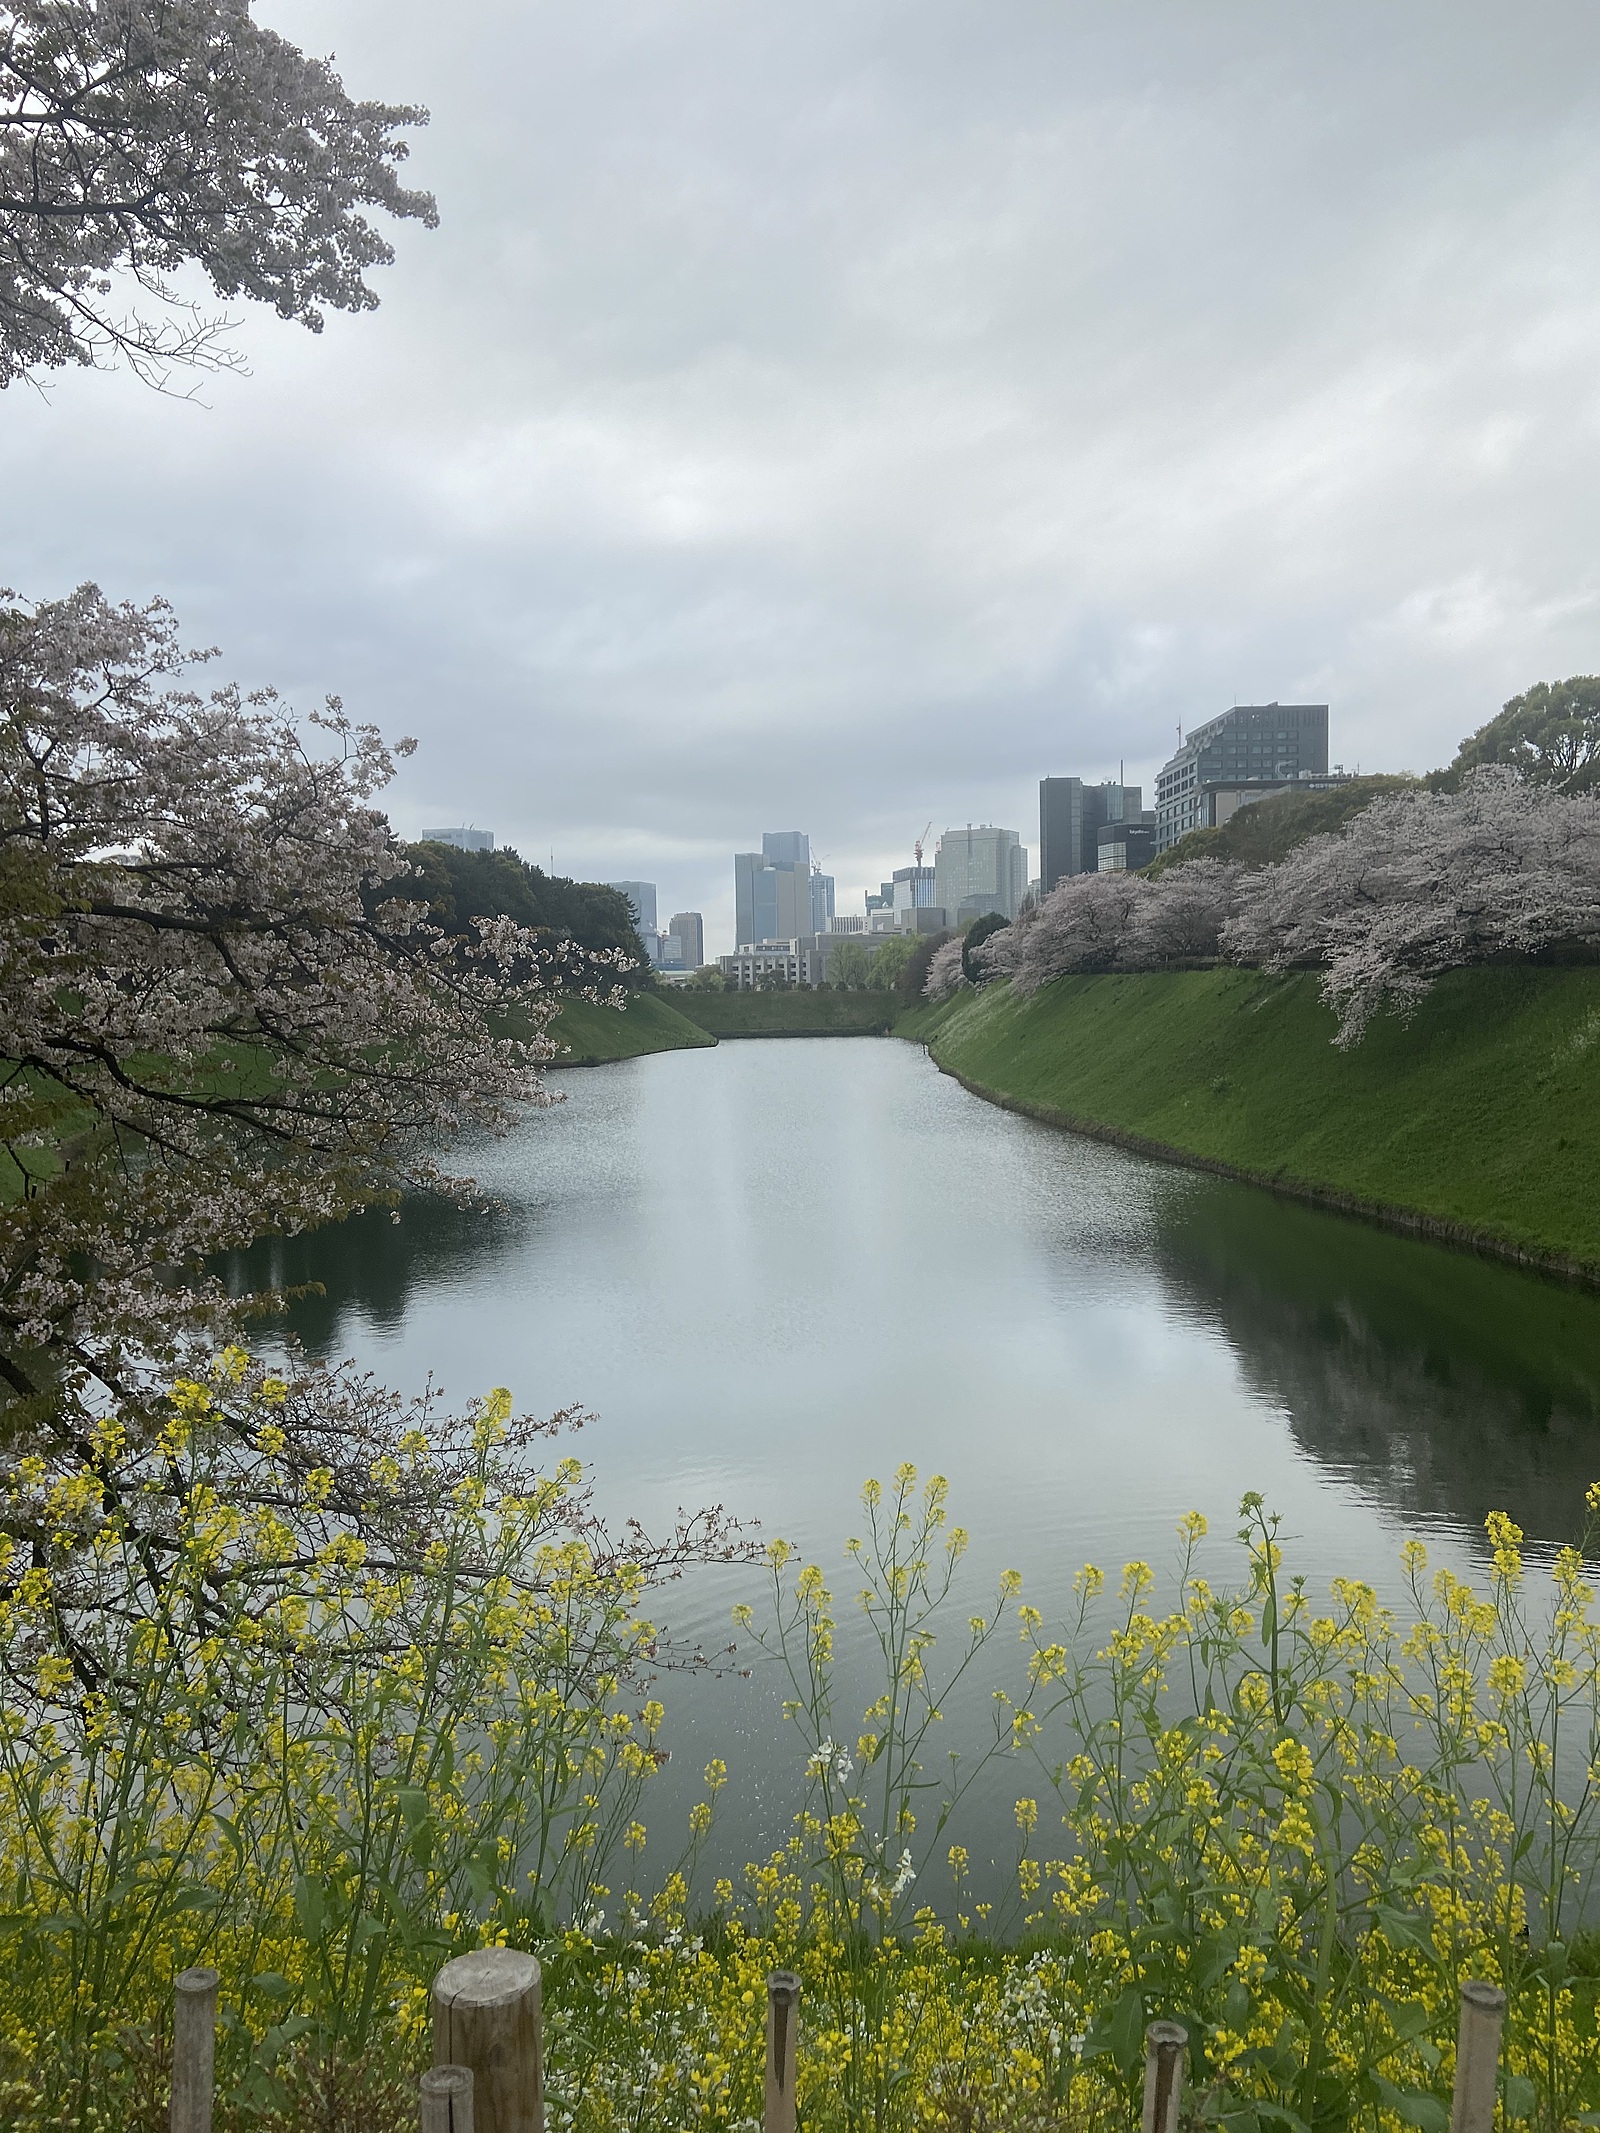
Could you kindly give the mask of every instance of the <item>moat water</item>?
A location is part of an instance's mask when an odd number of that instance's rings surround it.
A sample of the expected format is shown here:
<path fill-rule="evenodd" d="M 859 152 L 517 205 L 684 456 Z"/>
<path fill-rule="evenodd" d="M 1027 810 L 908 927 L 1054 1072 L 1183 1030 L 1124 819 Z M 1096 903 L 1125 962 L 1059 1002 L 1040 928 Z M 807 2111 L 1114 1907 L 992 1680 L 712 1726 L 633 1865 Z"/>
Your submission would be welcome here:
<path fill-rule="evenodd" d="M 718 1503 L 821 1560 L 844 1604 L 855 1591 L 842 1543 L 860 1529 L 859 1488 L 905 1461 L 949 1477 L 952 1512 L 973 1538 L 953 1620 L 961 1624 L 1007 1566 L 1047 1617 L 1065 1607 L 1078 1565 L 1172 1560 L 1176 1520 L 1193 1507 L 1211 1518 L 1208 1571 L 1224 1570 L 1244 1491 L 1282 1512 L 1285 1552 L 1318 1593 L 1341 1574 L 1399 1593 L 1398 1547 L 1414 1531 L 1459 1569 L 1482 1569 L 1484 1513 L 1509 1509 L 1539 1554 L 1578 1534 L 1586 1486 L 1600 1474 L 1600 1297 L 1066 1135 L 981 1103 L 903 1042 L 860 1039 L 742 1042 L 551 1077 L 567 1100 L 464 1159 L 496 1204 L 472 1215 L 427 1204 L 240 1256 L 237 1278 L 324 1285 L 293 1314 L 297 1337 L 318 1356 L 352 1356 L 408 1391 L 434 1380 L 459 1404 L 500 1383 L 531 1411 L 581 1405 L 596 1417 L 576 1440 L 607 1511 L 662 1526 L 678 1508 Z M 673 1759 L 652 1817 L 679 1817 L 709 1754 L 733 1766 L 717 1849 L 734 1860 L 776 1841 L 796 1794 L 800 1745 L 777 1717 L 778 1684 L 745 1647 L 722 1675 L 664 1678 Z M 738 1568 L 687 1578 L 659 1604 L 675 1637 L 717 1652 L 731 1641 L 730 1607 L 759 1581 Z M 971 1834 L 1002 1846 L 1003 1790 L 1038 1790 L 1006 1774 Z M 984 1695 L 969 1719 L 953 1718 L 950 1738 L 975 1743 Z"/>

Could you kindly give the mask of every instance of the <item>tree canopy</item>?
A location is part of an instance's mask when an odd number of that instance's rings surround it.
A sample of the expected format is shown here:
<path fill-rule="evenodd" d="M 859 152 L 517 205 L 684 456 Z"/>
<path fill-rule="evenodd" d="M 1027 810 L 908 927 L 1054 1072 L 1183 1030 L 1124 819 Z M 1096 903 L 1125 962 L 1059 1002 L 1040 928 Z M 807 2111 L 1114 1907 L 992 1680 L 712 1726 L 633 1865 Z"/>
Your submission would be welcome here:
<path fill-rule="evenodd" d="M 829 961 L 830 979 L 836 989 L 845 990 L 867 989 L 871 979 L 872 957 L 862 941 L 848 937 L 833 949 Z"/>
<path fill-rule="evenodd" d="M 1143 871 L 1153 877 L 1201 859 L 1236 862 L 1251 868 L 1270 867 L 1311 837 L 1332 832 L 1387 794 L 1411 788 L 1417 781 L 1403 774 L 1377 774 L 1354 778 L 1321 792 L 1282 790 L 1240 808 L 1222 828 L 1191 830 Z"/>
<path fill-rule="evenodd" d="M 334 700 L 314 722 L 330 744 L 318 754 L 273 694 L 177 687 L 193 663 L 164 604 L 115 606 L 87 585 L 63 602 L 0 607 L 0 1394 L 72 1415 L 71 1387 L 93 1380 L 125 1397 L 139 1355 L 169 1353 L 188 1331 L 227 1316 L 221 1290 L 204 1275 L 208 1256 L 269 1230 L 294 1233 L 419 1184 L 465 1191 L 439 1171 L 432 1148 L 461 1125 L 498 1130 L 543 1095 L 537 1068 L 554 1051 L 544 1027 L 559 1003 L 554 979 L 611 977 L 615 961 L 493 915 L 452 936 L 431 922 L 376 795 L 392 775 L 392 755 L 374 729 L 350 724 Z M 509 1009 L 519 1009 L 520 1042 L 501 1035 Z"/>
<path fill-rule="evenodd" d="M 891 979 L 885 988 L 897 990 L 902 1003 L 909 1007 L 920 1003 L 930 966 L 936 953 L 950 937 L 947 930 L 931 935 L 899 936 L 906 944 L 904 952 L 893 967 Z"/>
<path fill-rule="evenodd" d="M 227 324 L 181 301 L 169 277 L 197 264 L 220 297 L 256 299 L 316 332 L 325 307 L 354 312 L 377 306 L 365 272 L 392 259 L 392 249 L 363 210 L 436 224 L 433 197 L 401 186 L 397 172 L 408 151 L 397 130 L 427 123 L 421 108 L 352 101 L 331 66 L 251 21 L 250 0 L 0 0 L 0 384 L 65 364 L 125 359 L 146 379 L 160 383 L 174 366 L 222 367 L 234 361 L 219 339 Z M 155 319 L 119 310 L 113 278 L 121 273 L 160 309 Z"/>
<path fill-rule="evenodd" d="M 1574 793 L 1600 785 L 1600 677 L 1584 675 L 1537 685 L 1509 700 L 1497 716 L 1463 741 L 1447 776 L 1453 784 L 1467 771 L 1489 764 L 1507 764 L 1532 782 Z"/>
<path fill-rule="evenodd" d="M 1511 956 L 1593 954 L 1600 943 L 1600 792 L 1567 795 L 1534 785 L 1510 767 L 1490 764 L 1466 775 L 1457 789 L 1432 790 L 1413 781 L 1381 797 L 1340 827 L 1298 843 L 1277 863 L 1257 868 L 1205 856 L 1155 875 L 1118 872 L 1069 876 L 975 952 L 976 975 L 1008 978 L 1023 995 L 1061 976 L 1107 971 L 1149 971 L 1220 957 L 1269 970 L 1319 967 L 1323 995 L 1339 1014 L 1338 1044 L 1358 1043 L 1375 1014 L 1389 1010 L 1405 1018 L 1445 971 Z M 942 955 L 928 975 L 925 997 L 945 999 L 968 978 L 955 958 Z"/>
<path fill-rule="evenodd" d="M 549 875 L 510 848 L 471 852 L 441 842 L 426 841 L 405 847 L 405 855 L 415 875 L 410 893 L 426 898 L 431 920 L 450 936 L 469 936 L 476 921 L 501 919 L 594 952 L 611 952 L 630 959 L 636 967 L 626 975 L 639 983 L 649 982 L 649 967 L 627 898 L 610 886 Z"/>
<path fill-rule="evenodd" d="M 1010 922 L 1000 913 L 991 912 L 982 915 L 969 926 L 962 938 L 961 968 L 967 983 L 980 982 L 980 970 L 974 959 L 979 949 L 996 933 L 1004 930 Z"/>

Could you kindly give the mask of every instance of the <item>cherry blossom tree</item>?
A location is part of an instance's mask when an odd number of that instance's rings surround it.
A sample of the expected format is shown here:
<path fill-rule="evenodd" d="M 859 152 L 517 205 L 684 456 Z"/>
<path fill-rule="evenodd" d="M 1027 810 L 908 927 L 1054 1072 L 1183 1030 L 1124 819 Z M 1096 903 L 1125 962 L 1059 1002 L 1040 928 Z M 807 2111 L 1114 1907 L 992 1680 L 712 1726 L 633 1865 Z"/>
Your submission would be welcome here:
<path fill-rule="evenodd" d="M 1600 942 L 1600 794 L 1565 795 L 1532 784 L 1505 766 L 1470 772 L 1458 792 L 1411 791 L 1381 799 L 1337 832 L 1310 840 L 1276 866 L 1248 876 L 1241 888 L 1239 913 L 1222 928 L 1223 946 L 1233 959 L 1272 970 L 1321 965 L 1323 994 L 1340 1014 L 1336 1043 L 1357 1044 L 1374 1016 L 1385 1009 L 1407 1019 L 1444 971 L 1505 956 L 1528 956 L 1562 942 Z"/>
<path fill-rule="evenodd" d="M 1175 964 L 1214 960 L 1219 955 L 1221 928 L 1237 913 L 1245 868 L 1235 863 L 1203 857 L 1168 869 L 1148 883 L 1149 891 L 1137 904 L 1122 960 L 1127 967 L 1154 968 Z"/>
<path fill-rule="evenodd" d="M 1138 875 L 1120 871 L 1065 876 L 1040 904 L 1037 917 L 1022 942 L 1012 981 L 1019 992 L 1027 995 L 1059 975 L 1118 968 L 1131 941 L 1139 909 L 1152 892 L 1151 885 Z"/>
<path fill-rule="evenodd" d="M 937 1005 L 948 999 L 966 982 L 963 971 L 964 942 L 960 936 L 955 936 L 941 944 L 932 955 L 923 989 L 923 998 Z"/>
<path fill-rule="evenodd" d="M 149 382 L 163 383 L 175 366 L 219 367 L 235 363 L 219 339 L 227 324 L 180 300 L 170 277 L 197 264 L 221 298 L 250 297 L 319 332 L 325 307 L 355 312 L 376 307 L 366 270 L 392 260 L 392 249 L 364 211 L 437 223 L 432 197 L 401 185 L 396 171 L 408 152 L 397 130 L 426 124 L 422 109 L 350 100 L 332 67 L 251 20 L 250 0 L 0 0 L 0 385 L 56 366 L 124 359 Z M 113 276 L 120 274 L 165 314 L 154 319 L 118 309 Z"/>
<path fill-rule="evenodd" d="M 503 1130 L 525 1104 L 548 1101 L 537 1070 L 551 1054 L 552 977 L 608 981 L 617 965 L 500 920 L 478 921 L 471 937 L 445 935 L 405 893 L 411 871 L 375 798 L 392 774 L 392 756 L 374 729 L 351 724 L 333 701 L 315 722 L 317 748 L 273 695 L 180 687 L 191 664 L 166 606 L 113 605 L 87 585 L 63 602 L 0 607 L 0 1399 L 35 1421 L 54 1411 L 69 1430 L 83 1397 L 138 1403 L 141 1359 L 170 1357 L 193 1329 L 227 1327 L 228 1302 L 203 1270 L 208 1256 L 265 1231 L 300 1231 L 416 1186 L 468 1193 L 438 1168 L 441 1141 L 464 1128 Z M 520 1036 L 500 1034 L 515 1010 Z"/>
<path fill-rule="evenodd" d="M 976 976 L 981 979 L 1011 979 L 1018 969 L 1029 933 L 1038 920 L 1040 906 L 1030 898 L 1010 924 L 994 932 L 969 953 L 965 960 L 972 965 Z"/>

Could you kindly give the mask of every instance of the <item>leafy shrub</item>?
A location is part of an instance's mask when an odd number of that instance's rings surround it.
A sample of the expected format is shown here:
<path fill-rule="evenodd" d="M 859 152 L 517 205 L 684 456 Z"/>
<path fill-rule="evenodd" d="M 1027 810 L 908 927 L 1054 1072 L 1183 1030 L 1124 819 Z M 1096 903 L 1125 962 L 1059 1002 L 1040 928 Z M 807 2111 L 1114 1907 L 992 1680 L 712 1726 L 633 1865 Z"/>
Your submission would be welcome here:
<path fill-rule="evenodd" d="M 0 1841 L 9 1996 L 0 2025 L 0 2106 L 17 2127 L 156 2127 L 162 2113 L 161 2018 L 174 1968 L 208 1958 L 225 1972 L 224 2123 L 397 2129 L 411 2120 L 429 1974 L 458 1948 L 513 1937 L 545 1958 L 550 2120 L 559 2133 L 750 2123 L 759 2116 L 765 1974 L 786 1966 L 804 1977 L 801 2108 L 815 2128 L 1121 2127 L 1135 2110 L 1145 2021 L 1175 2015 L 1189 2031 L 1194 2122 L 1288 2133 L 1353 2124 L 1444 2128 L 1460 1979 L 1495 1978 L 1509 1995 L 1501 2099 L 1507 2124 L 1570 2125 L 1600 2105 L 1596 1967 L 1583 1933 L 1600 1864 L 1600 1632 L 1584 1542 L 1530 1581 L 1511 1520 L 1492 1515 L 1486 1592 L 1404 1548 L 1407 1605 L 1398 1616 L 1353 1580 L 1314 1603 L 1258 1497 L 1242 1505 L 1240 1573 L 1219 1578 L 1202 1517 L 1186 1517 L 1167 1600 L 1149 1564 L 1080 1572 L 1066 1621 L 1049 1627 L 1007 1571 L 979 1613 L 957 1597 L 965 1545 L 939 1477 L 868 1484 L 847 1568 L 879 1684 L 863 1712 L 845 1692 L 857 1664 L 822 1568 L 771 1544 L 766 1605 L 741 1621 L 789 1681 L 798 1814 L 770 1855 L 694 1896 L 696 1859 L 728 1772 L 711 1760 L 682 1857 L 644 1891 L 640 1810 L 665 1716 L 629 1683 L 653 1636 L 637 1610 L 650 1576 L 729 1545 L 710 1531 L 609 1550 L 569 1463 L 540 1478 L 502 1394 L 463 1426 L 377 1430 L 363 1449 L 374 1540 L 363 1550 L 339 1508 L 359 1459 L 304 1466 L 277 1416 L 307 1394 L 233 1355 L 174 1389 L 161 1458 L 127 1461 L 111 1425 L 77 1474 L 23 1480 L 45 1560 L 6 1566 Z M 979 1788 L 1014 1788 L 1014 1852 L 997 1888 L 979 1889 L 958 1819 Z M 931 1775 L 941 1728 L 969 1694 L 993 1714 L 981 1750 Z M 167 1547 L 131 1561 L 116 1505 L 133 1488 L 165 1504 Z M 1005 1688 L 991 1677 L 1016 1632 L 1023 1664 Z"/>
<path fill-rule="evenodd" d="M 489 1940 L 541 1938 L 561 1919 L 594 1920 L 604 1902 L 606 1865 L 631 1841 L 640 1793 L 655 1769 L 659 1705 L 630 1717 L 625 1693 L 655 1634 L 638 1609 L 653 1576 L 730 1545 L 715 1521 L 692 1521 L 658 1549 L 632 1530 L 619 1548 L 592 1516 L 576 1460 L 540 1475 L 529 1459 L 556 1423 L 513 1422 L 508 1394 L 495 1393 L 463 1424 L 375 1393 L 364 1380 L 281 1379 L 232 1350 L 205 1376 L 175 1383 L 160 1437 L 146 1446 L 108 1418 L 73 1466 L 26 1461 L 9 1491 L 8 1525 L 37 1535 L 31 1550 L 0 1539 L 0 1862 L 10 1903 L 3 1931 L 11 1986 L 4 2050 L 41 2071 L 37 2110 L 69 2115 L 99 2095 L 129 2058 L 128 2035 L 153 2035 L 175 1970 L 208 1960 L 229 1979 L 225 2071 L 237 2102 L 261 2109 L 286 2101 L 277 2061 L 296 2042 L 324 2061 L 358 2062 L 414 2029 L 427 1979 L 448 1955 Z"/>
<path fill-rule="evenodd" d="M 991 912 L 980 916 L 967 930 L 963 938 L 963 975 L 969 984 L 981 983 L 987 973 L 978 959 L 979 953 L 995 934 L 1004 930 L 1010 922 L 1000 914 Z"/>

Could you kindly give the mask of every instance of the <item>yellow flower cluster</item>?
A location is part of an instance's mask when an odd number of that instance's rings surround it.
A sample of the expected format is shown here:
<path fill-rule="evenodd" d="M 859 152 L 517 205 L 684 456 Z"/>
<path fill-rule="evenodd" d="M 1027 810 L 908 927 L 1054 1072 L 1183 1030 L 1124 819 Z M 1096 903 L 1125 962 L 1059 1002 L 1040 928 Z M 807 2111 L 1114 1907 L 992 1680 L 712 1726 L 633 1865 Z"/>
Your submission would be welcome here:
<path fill-rule="evenodd" d="M 0 1868 L 8 1893 L 0 2116 L 32 2133 L 70 2117 L 40 2068 L 67 2067 L 128 2123 L 135 2038 L 158 2031 L 173 1969 L 210 1959 L 231 1982 L 226 2079 L 263 2129 L 293 2117 L 300 2059 L 409 2097 L 432 1967 L 455 1948 L 531 1939 L 543 1952 L 552 2133 L 751 2127 L 760 2120 L 766 1976 L 781 1967 L 802 1975 L 801 2113 L 819 2130 L 1125 2124 L 1148 2018 L 1177 2011 L 1191 2028 L 1192 2088 L 1211 2120 L 1314 2126 L 1356 2105 L 1379 2132 L 1433 2122 L 1450 2088 L 1457 1985 L 1467 1974 L 1502 1980 L 1510 2000 L 1503 2065 L 1507 2117 L 1569 2126 L 1600 2110 L 1600 1990 L 1578 1928 L 1600 1857 L 1600 1642 L 1584 1544 L 1535 1574 L 1510 1519 L 1489 1520 L 1487 1594 L 1406 1545 L 1403 1621 L 1363 1582 L 1338 1581 L 1324 1612 L 1288 1573 L 1274 1520 L 1247 1498 L 1240 1574 L 1230 1580 L 1200 1515 L 1184 1518 L 1170 1590 L 1150 1562 L 1079 1573 L 1067 1620 L 1049 1624 L 1007 1571 L 976 1613 L 951 1598 L 961 1552 L 941 1477 L 868 1484 L 849 1558 L 862 1594 L 845 1627 L 879 1667 L 861 1720 L 843 1724 L 833 1602 L 823 1569 L 772 1543 L 769 1606 L 740 1620 L 787 1671 L 798 1811 L 788 1837 L 739 1876 L 700 1877 L 728 1767 L 713 1757 L 677 1860 L 643 1810 L 668 1714 L 628 1687 L 651 1643 L 640 1567 L 599 1559 L 568 1511 L 579 1470 L 510 1474 L 500 1465 L 511 1396 L 493 1392 L 471 1422 L 474 1465 L 443 1480 L 410 1548 L 374 1545 L 344 1517 L 350 1469 L 294 1464 L 282 1388 L 235 1350 L 174 1388 L 151 1463 L 108 1424 L 78 1473 L 17 1464 L 10 1524 L 40 1533 L 43 1559 L 0 1539 Z M 992 1641 L 1009 1685 L 992 1689 L 992 1744 L 955 1762 L 939 1746 L 946 1708 L 977 1685 Z M 122 1528 L 114 1503 L 146 1487 L 172 1506 L 158 1581 Z M 356 1468 L 377 1489 L 424 1489 L 438 1457 L 418 1431 Z M 1003 1868 L 961 1819 L 980 1784 L 1012 1806 Z M 253 1497 L 232 1486 L 224 1440 L 266 1478 Z"/>

